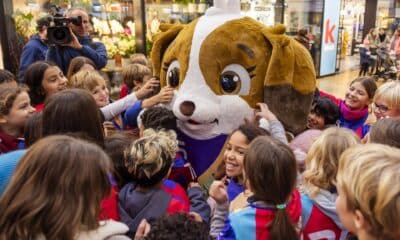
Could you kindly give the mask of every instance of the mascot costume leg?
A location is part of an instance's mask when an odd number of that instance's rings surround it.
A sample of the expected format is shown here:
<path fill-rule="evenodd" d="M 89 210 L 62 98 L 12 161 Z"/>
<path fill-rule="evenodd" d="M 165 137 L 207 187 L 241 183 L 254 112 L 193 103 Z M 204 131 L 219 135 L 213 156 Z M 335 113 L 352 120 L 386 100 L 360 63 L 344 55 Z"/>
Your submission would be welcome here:
<path fill-rule="evenodd" d="M 246 117 L 253 117 L 257 102 L 266 102 L 271 110 L 285 126 L 286 130 L 294 134 L 300 133 L 305 129 L 307 116 L 310 108 L 316 84 L 316 77 L 311 57 L 307 49 L 297 42 L 284 34 L 286 28 L 282 25 L 267 27 L 253 19 L 240 15 L 240 0 L 214 0 L 214 6 L 207 10 L 204 16 L 186 25 L 178 24 L 166 24 L 161 26 L 161 33 L 155 36 L 151 56 L 155 76 L 160 77 L 161 86 L 169 85 L 176 89 L 176 94 L 170 106 L 178 119 L 179 135 L 184 155 L 192 165 L 201 183 L 207 179 L 222 159 L 220 154 L 228 135 L 242 123 Z"/>

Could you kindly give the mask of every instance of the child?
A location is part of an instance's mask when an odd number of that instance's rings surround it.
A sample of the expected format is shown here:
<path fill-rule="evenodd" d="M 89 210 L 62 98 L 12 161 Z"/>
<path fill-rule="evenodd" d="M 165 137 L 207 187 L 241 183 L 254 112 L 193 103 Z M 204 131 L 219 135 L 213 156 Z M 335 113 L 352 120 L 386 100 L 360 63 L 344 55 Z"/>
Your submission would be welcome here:
<path fill-rule="evenodd" d="M 300 194 L 295 190 L 297 173 L 296 160 L 290 148 L 285 144 L 269 136 L 258 137 L 251 143 L 246 155 L 244 163 L 245 172 L 249 187 L 253 194 L 248 200 L 248 206 L 235 212 L 230 213 L 223 231 L 219 234 L 218 239 L 298 239 L 298 235 L 295 228 L 300 218 L 301 209 Z M 227 193 L 221 190 L 218 194 L 213 196 L 219 204 L 227 201 Z"/>
<path fill-rule="evenodd" d="M 42 112 L 36 112 L 30 116 L 25 125 L 24 129 L 24 133 L 25 145 L 27 148 L 31 146 L 35 142 L 41 138 L 42 134 Z"/>
<path fill-rule="evenodd" d="M 394 118 L 385 118 L 380 120 L 374 124 L 371 128 L 369 135 L 369 142 L 374 143 L 384 144 L 390 146 L 398 148 L 400 148 L 400 120 L 399 116 Z"/>
<path fill-rule="evenodd" d="M 105 151 L 113 162 L 113 177 L 114 177 L 118 187 L 120 190 L 126 183 L 134 181 L 133 180 L 125 166 L 124 153 L 129 147 L 134 140 L 136 140 L 132 135 L 124 132 L 117 132 L 105 138 Z"/>
<path fill-rule="evenodd" d="M 339 109 L 338 107 L 330 98 L 326 97 L 319 97 L 313 102 L 307 121 L 307 128 L 310 129 L 317 129 L 322 130 L 328 127 L 333 126 L 337 124 L 339 120 Z"/>
<path fill-rule="evenodd" d="M 100 200 L 110 192 L 110 185 L 108 177 L 108 172 L 110 168 L 110 162 L 107 156 L 98 146 L 66 136 L 53 136 L 37 141 L 27 152 L 21 160 L 11 181 L 0 201 L 0 239 L 66 239 L 71 240 L 130 239 L 122 235 L 128 231 L 128 227 L 124 224 L 112 221 L 113 220 L 98 222 L 97 218 L 100 213 Z"/>
<path fill-rule="evenodd" d="M 25 148 L 25 145 L 23 137 L 23 132 L 26 122 L 29 118 L 36 111 L 31 105 L 30 99 L 28 93 L 28 89 L 24 87 L 12 87 L 4 86 L 0 88 L 0 154 L 6 153 L 12 151 Z"/>
<path fill-rule="evenodd" d="M 108 121 L 111 120 L 129 107 L 137 101 L 137 99 L 141 99 L 151 92 L 153 88 L 159 85 L 158 80 L 152 80 L 148 82 L 139 90 L 121 99 L 110 104 L 109 93 L 106 87 L 106 83 L 101 75 L 94 71 L 79 71 L 78 73 L 72 76 L 69 82 L 70 87 L 84 89 L 89 91 L 95 100 L 97 105 L 100 109 L 104 117 L 104 120 Z M 116 126 L 117 130 L 121 126 Z"/>
<path fill-rule="evenodd" d="M 24 76 L 24 81 L 28 86 L 30 90 L 29 95 L 33 105 L 37 111 L 43 110 L 44 105 L 44 101 L 50 96 L 67 88 L 67 80 L 62 72 L 58 66 L 53 63 L 45 61 L 39 61 L 30 65 L 27 69 Z"/>
<path fill-rule="evenodd" d="M 141 120 L 140 129 L 140 135 L 142 135 L 145 129 L 164 130 L 172 130 L 176 132 L 177 128 L 177 121 L 175 116 L 172 111 L 164 107 L 152 107 L 152 108 L 145 110 L 141 116 L 140 115 Z M 184 157 L 184 153 L 177 151 L 168 179 L 172 180 L 178 183 L 185 189 L 187 189 L 190 182 L 194 182 L 198 179 L 193 169 L 190 164 Z"/>
<path fill-rule="evenodd" d="M 16 87 L 17 85 L 17 83 L 15 75 L 8 71 L 9 70 L 0 69 L 0 86 L 3 86 L 7 85 L 11 87 Z"/>
<path fill-rule="evenodd" d="M 323 239 L 334 239 L 338 240 L 345 239 L 348 233 L 340 221 L 336 212 L 335 201 L 337 196 L 336 187 L 336 175 L 340 156 L 345 150 L 360 143 L 358 137 L 350 130 L 342 128 L 327 128 L 322 133 L 312 145 L 308 153 L 306 160 L 306 169 L 303 174 L 302 211 L 302 236 L 304 240 L 314 239 L 316 235 Z"/>
<path fill-rule="evenodd" d="M 143 55 L 138 54 L 138 55 L 133 56 L 132 55 L 130 64 L 127 65 L 123 67 L 122 72 L 123 84 L 121 88 L 119 96 L 121 98 L 127 95 L 136 87 L 138 87 L 151 77 L 152 73 L 151 74 L 151 69 L 148 67 L 149 65 L 147 58 Z"/>
<path fill-rule="evenodd" d="M 121 217 L 121 221 L 128 225 L 131 233 L 135 232 L 141 220 L 144 218 L 148 220 L 152 218 L 158 218 L 165 213 L 172 214 L 178 212 L 189 212 L 190 203 L 189 199 L 182 188 L 183 194 L 179 193 L 176 195 L 174 190 L 180 186 L 170 181 L 165 184 L 163 180 L 167 177 L 177 150 L 177 145 L 176 134 L 172 131 L 164 131 L 156 132 L 153 130 L 149 129 L 144 132 L 143 137 L 133 142 L 130 148 L 126 153 L 125 164 L 134 181 L 126 184 L 119 192 L 118 200 L 119 212 Z"/>
<path fill-rule="evenodd" d="M 357 236 L 359 240 L 376 239 L 395 240 L 400 238 L 399 224 L 400 220 L 400 174 L 400 150 L 395 148 L 379 144 L 367 144 L 354 147 L 344 152 L 339 161 L 339 166 L 337 178 L 338 197 L 336 201 L 336 205 L 337 211 L 342 222 L 346 228 Z"/>
<path fill-rule="evenodd" d="M 376 119 L 379 120 L 383 118 L 392 117 L 400 117 L 400 81 L 396 80 L 397 81 L 388 82 L 380 86 L 377 90 L 375 94 L 374 99 L 373 108 Z"/>
<path fill-rule="evenodd" d="M 96 66 L 92 60 L 86 57 L 82 56 L 79 56 L 72 59 L 69 65 L 67 73 L 67 79 L 70 80 L 73 75 L 80 71 L 92 71 L 96 70 Z"/>
<path fill-rule="evenodd" d="M 339 108 L 340 113 L 339 118 L 341 127 L 348 128 L 352 130 L 362 139 L 366 135 L 369 130 L 369 125 L 364 125 L 368 117 L 368 107 L 374 97 L 377 86 L 373 78 L 369 77 L 359 77 L 352 81 L 348 89 L 345 94 L 345 99 L 343 100 L 335 97 L 324 92 L 320 91 L 321 96 L 326 96 L 332 99 L 336 104 Z"/>
<path fill-rule="evenodd" d="M 369 69 L 371 61 L 370 53 L 367 48 L 366 49 L 363 45 L 359 47 L 360 55 L 360 69 L 359 76 L 365 76 Z"/>
<path fill-rule="evenodd" d="M 144 239 L 149 240 L 179 240 L 183 239 L 188 240 L 209 240 L 208 229 L 207 223 L 198 222 L 193 219 L 188 214 L 180 213 L 176 214 L 163 216 L 155 221 L 151 226 L 149 233 L 145 237 Z"/>

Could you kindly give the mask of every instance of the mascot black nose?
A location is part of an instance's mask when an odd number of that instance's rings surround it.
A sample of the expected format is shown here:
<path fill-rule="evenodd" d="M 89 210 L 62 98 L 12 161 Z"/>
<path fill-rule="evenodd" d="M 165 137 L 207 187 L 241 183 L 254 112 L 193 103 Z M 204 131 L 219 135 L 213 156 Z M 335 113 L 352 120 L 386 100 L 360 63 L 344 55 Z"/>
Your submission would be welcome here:
<path fill-rule="evenodd" d="M 186 101 L 182 102 L 180 106 L 180 110 L 182 114 L 188 117 L 192 115 L 194 112 L 195 108 L 195 104 L 193 102 L 189 101 Z"/>

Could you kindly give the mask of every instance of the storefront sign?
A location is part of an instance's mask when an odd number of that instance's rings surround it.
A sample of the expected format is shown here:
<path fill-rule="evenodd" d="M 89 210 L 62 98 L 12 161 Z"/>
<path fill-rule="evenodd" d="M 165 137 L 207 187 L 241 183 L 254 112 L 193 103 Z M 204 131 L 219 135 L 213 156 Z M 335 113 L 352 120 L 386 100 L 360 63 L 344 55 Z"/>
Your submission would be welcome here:
<path fill-rule="evenodd" d="M 320 72 L 319 76 L 323 76 L 335 73 L 336 65 L 337 49 L 338 37 L 339 19 L 340 9 L 340 5 L 341 1 L 335 0 L 324 0 L 324 20 L 323 25 L 321 51 Z"/>

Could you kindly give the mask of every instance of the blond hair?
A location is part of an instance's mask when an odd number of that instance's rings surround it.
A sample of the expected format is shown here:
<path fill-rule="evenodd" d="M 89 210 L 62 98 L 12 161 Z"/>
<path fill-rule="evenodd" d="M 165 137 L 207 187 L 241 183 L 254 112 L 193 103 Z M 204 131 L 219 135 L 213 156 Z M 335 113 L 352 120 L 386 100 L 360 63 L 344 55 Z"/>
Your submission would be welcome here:
<path fill-rule="evenodd" d="M 389 108 L 394 109 L 400 109 L 400 81 L 396 80 L 397 81 L 388 82 L 380 86 L 377 90 L 375 94 L 374 101 L 380 100 L 385 102 L 387 103 Z"/>
<path fill-rule="evenodd" d="M 125 154 L 125 165 L 128 171 L 139 185 L 151 187 L 163 179 L 167 174 L 172 164 L 178 149 L 178 143 L 176 134 L 173 130 L 165 131 L 166 130 L 156 131 L 152 129 L 148 129 L 143 132 L 143 137 L 133 142 L 133 143 Z"/>
<path fill-rule="evenodd" d="M 143 78 L 146 76 L 151 76 L 151 70 L 147 66 L 140 64 L 136 63 L 132 63 L 127 65 L 123 67 L 122 72 L 122 76 L 124 83 L 129 87 L 127 88 L 132 89 L 135 87 L 134 82 L 135 81 L 139 82 L 143 82 Z"/>
<path fill-rule="evenodd" d="M 318 194 L 320 189 L 328 190 L 336 187 L 336 177 L 339 159 L 342 153 L 347 149 L 352 146 L 360 143 L 359 138 L 350 130 L 343 128 L 332 127 L 325 130 L 322 133 L 311 146 L 306 158 L 306 169 L 303 174 L 303 183 L 304 191 L 312 197 Z"/>
<path fill-rule="evenodd" d="M 370 226 L 369 233 L 379 239 L 393 240 L 400 238 L 400 229 L 399 229 L 400 215 L 400 150 L 395 148 L 379 144 L 367 144 L 354 147 L 345 151 L 339 161 L 339 167 L 337 177 L 337 181 L 338 187 L 346 200 L 347 209 L 353 212 L 358 209 Z"/>
<path fill-rule="evenodd" d="M 78 72 L 72 76 L 68 83 L 69 87 L 74 88 L 84 89 L 92 92 L 95 87 L 103 85 L 106 86 L 106 83 L 104 79 L 98 72 L 94 71 L 80 71 Z"/>

